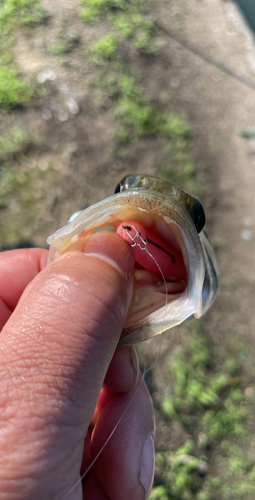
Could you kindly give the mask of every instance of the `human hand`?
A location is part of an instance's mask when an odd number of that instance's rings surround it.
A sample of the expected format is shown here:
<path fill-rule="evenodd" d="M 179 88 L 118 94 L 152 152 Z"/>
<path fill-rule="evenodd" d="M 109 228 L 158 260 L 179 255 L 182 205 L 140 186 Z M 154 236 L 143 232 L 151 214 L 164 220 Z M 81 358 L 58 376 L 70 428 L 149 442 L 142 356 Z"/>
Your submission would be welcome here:
<path fill-rule="evenodd" d="M 40 249 L 14 250 L 0 254 L 0 328 L 1 332 L 0 355 L 0 500 L 133 500 L 142 500 L 148 497 L 152 483 L 154 462 L 153 447 L 154 418 L 150 396 L 139 372 L 136 354 L 133 347 L 116 348 L 121 333 L 132 294 L 134 258 L 131 248 L 115 233 L 105 232 L 92 235 L 83 251 L 66 253 L 46 267 L 48 251 Z M 105 443 L 117 423 L 115 431 L 82 484 L 79 478 Z M 125 409 L 125 416 L 119 420 Z"/>

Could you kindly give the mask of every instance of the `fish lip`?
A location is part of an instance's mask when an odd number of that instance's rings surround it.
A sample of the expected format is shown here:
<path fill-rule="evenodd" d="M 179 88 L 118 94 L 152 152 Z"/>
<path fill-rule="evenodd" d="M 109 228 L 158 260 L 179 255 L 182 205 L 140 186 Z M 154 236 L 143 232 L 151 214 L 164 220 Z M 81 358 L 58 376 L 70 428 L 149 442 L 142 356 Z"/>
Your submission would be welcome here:
<path fill-rule="evenodd" d="M 63 234 L 70 234 L 79 227 L 79 223 L 82 219 L 85 212 L 89 216 L 96 212 L 96 210 L 101 208 L 101 207 L 105 206 L 105 209 L 109 208 L 113 201 L 115 206 L 118 199 L 123 205 L 121 201 L 126 199 L 129 204 L 129 197 L 132 197 L 134 199 L 138 199 L 140 203 L 142 199 L 145 200 L 144 209 L 146 209 L 146 200 L 148 204 L 147 210 L 153 210 L 152 199 L 157 201 L 161 201 L 167 205 L 173 204 L 177 212 L 182 214 L 183 210 L 182 205 L 176 200 L 172 196 L 170 200 L 170 195 L 167 195 L 154 190 L 144 189 L 133 189 L 135 190 L 125 191 L 118 193 L 106 198 L 80 212 L 72 221 L 61 228 L 55 232 L 47 238 L 47 242 L 50 246 L 52 242 Z M 185 215 L 185 219 L 189 220 L 190 224 L 195 227 L 193 222 L 188 212 Z M 68 231 L 68 225 L 70 229 Z"/>

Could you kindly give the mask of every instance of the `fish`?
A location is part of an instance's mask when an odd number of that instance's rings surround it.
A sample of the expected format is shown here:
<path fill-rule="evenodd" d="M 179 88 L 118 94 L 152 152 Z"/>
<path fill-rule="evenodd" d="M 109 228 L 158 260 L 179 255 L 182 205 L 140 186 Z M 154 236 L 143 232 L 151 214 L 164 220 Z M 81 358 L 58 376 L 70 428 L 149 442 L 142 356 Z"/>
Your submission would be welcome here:
<path fill-rule="evenodd" d="M 105 230 L 117 232 L 133 249 L 135 257 L 134 292 L 118 346 L 134 344 L 156 336 L 185 321 L 194 317 L 199 318 L 206 313 L 216 298 L 219 286 L 219 273 L 213 248 L 204 229 L 206 219 L 202 204 L 195 198 L 185 192 L 173 182 L 145 174 L 126 175 L 117 185 L 113 195 L 72 216 L 67 224 L 46 239 L 49 245 L 49 262 L 84 241 L 95 232 Z"/>

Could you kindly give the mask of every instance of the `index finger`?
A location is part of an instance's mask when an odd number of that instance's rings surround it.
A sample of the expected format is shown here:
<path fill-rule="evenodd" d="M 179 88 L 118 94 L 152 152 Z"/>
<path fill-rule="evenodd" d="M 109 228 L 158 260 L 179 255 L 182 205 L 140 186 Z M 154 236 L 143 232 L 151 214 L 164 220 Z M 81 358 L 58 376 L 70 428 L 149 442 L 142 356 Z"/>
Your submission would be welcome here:
<path fill-rule="evenodd" d="M 15 308 L 25 288 L 32 280 L 47 264 L 48 250 L 37 248 L 31 248 L 27 249 L 20 249 L 8 251 L 0 253 L 0 330 L 1 330 Z"/>

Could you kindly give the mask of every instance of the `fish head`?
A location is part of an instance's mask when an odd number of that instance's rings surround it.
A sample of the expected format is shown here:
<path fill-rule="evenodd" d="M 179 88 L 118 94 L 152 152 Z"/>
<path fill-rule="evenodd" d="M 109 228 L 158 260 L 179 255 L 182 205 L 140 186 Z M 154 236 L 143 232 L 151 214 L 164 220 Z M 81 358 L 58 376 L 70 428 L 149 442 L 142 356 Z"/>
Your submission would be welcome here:
<path fill-rule="evenodd" d="M 78 246 L 95 232 L 105 230 L 116 232 L 132 246 L 135 256 L 135 268 L 134 291 L 119 345 L 127 345 L 145 340 L 161 333 L 194 316 L 198 318 L 205 313 L 215 299 L 218 287 L 218 274 L 216 262 L 212 247 L 204 230 L 205 216 L 201 203 L 170 181 L 142 174 L 125 176 L 117 185 L 114 195 L 99 202 L 80 213 L 66 225 L 47 239 L 50 246 L 49 261 Z"/>

